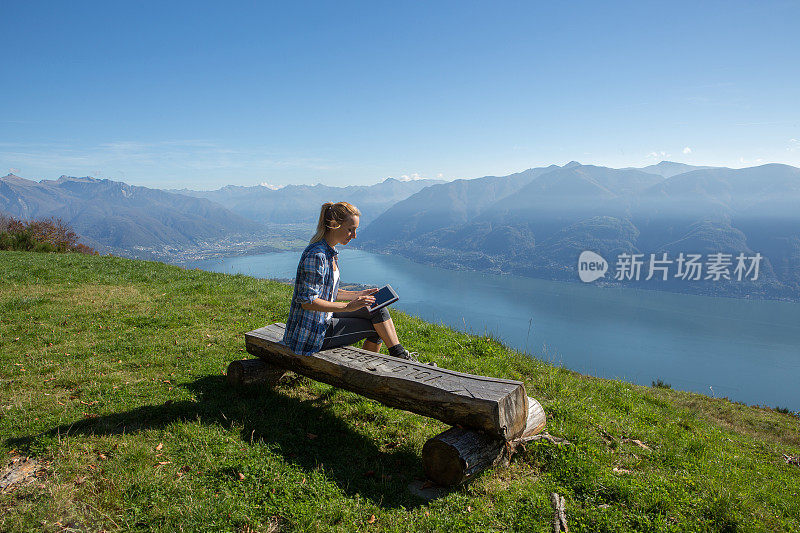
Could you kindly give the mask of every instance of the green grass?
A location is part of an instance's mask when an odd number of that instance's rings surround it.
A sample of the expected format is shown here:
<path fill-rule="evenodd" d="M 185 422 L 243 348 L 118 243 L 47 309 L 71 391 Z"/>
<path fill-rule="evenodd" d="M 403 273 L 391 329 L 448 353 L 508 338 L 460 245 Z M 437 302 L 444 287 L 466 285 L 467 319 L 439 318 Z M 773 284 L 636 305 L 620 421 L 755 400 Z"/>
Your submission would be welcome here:
<path fill-rule="evenodd" d="M 408 492 L 408 483 L 423 476 L 420 455 L 424 441 L 447 428 L 441 422 L 386 407 L 348 392 L 301 377 L 284 381 L 273 390 L 229 388 L 222 375 L 229 361 L 246 357 L 243 333 L 286 318 L 292 288 L 281 283 L 107 256 L 0 252 L 0 452 L 3 456 L 30 455 L 45 465 L 37 480 L 0 495 L 0 531 L 121 530 L 192 531 L 437 531 L 550 531 L 550 491 L 565 495 L 570 531 L 800 531 L 800 468 L 785 463 L 782 454 L 800 455 L 800 422 L 794 415 L 660 387 L 646 387 L 583 376 L 513 351 L 488 336 L 472 336 L 393 311 L 402 343 L 447 369 L 524 380 L 528 393 L 541 401 L 548 415 L 548 432 L 572 441 L 571 447 L 537 441 L 505 467 L 489 470 L 464 487 L 429 503 Z M 651 449 L 645 449 L 628 439 L 639 439 Z"/>

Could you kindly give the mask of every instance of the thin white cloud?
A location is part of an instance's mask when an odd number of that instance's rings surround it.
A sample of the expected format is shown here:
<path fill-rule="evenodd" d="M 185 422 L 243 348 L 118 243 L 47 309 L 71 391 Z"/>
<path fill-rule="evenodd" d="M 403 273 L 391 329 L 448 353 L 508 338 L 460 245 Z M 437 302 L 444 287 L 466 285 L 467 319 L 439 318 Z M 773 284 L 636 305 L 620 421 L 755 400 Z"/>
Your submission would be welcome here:
<path fill-rule="evenodd" d="M 386 177 L 383 181 L 387 180 L 392 179 L 403 182 L 408 182 L 421 180 L 434 179 L 429 177 L 420 175 L 420 174 L 416 172 L 414 173 L 400 175 L 399 177 L 390 176 Z M 444 179 L 444 174 L 439 172 L 436 176 L 436 179 Z"/>
<path fill-rule="evenodd" d="M 752 160 L 745 159 L 744 157 L 740 157 L 739 160 L 740 164 L 744 165 L 745 166 L 752 166 L 759 165 L 763 163 L 763 158 L 756 158 Z"/>
<path fill-rule="evenodd" d="M 128 176 L 137 181 L 143 178 L 150 182 L 161 180 L 190 182 L 192 178 L 185 178 L 186 174 L 197 176 L 198 181 L 207 180 L 207 175 L 228 173 L 257 175 L 278 170 L 284 171 L 309 170 L 325 171 L 340 169 L 342 164 L 316 157 L 293 157 L 279 156 L 267 147 L 253 147 L 245 149 L 235 149 L 204 139 L 185 139 L 148 142 L 125 140 L 107 142 L 80 148 L 67 143 L 34 143 L 0 142 L 0 165 L 22 169 L 28 174 L 30 179 L 41 178 L 53 179 L 63 174 L 76 176 L 101 175 L 120 181 Z"/>
<path fill-rule="evenodd" d="M 686 146 L 683 150 L 683 154 L 687 155 L 692 153 L 692 149 L 690 147 Z"/>
<path fill-rule="evenodd" d="M 654 151 L 647 154 L 647 158 L 663 159 L 667 157 L 669 157 L 670 154 L 669 154 L 664 151 Z"/>
<path fill-rule="evenodd" d="M 745 126 L 743 127 L 752 126 L 772 126 L 779 125 L 792 124 L 794 121 L 773 121 L 769 122 L 754 122 L 740 123 L 736 123 L 735 126 Z"/>

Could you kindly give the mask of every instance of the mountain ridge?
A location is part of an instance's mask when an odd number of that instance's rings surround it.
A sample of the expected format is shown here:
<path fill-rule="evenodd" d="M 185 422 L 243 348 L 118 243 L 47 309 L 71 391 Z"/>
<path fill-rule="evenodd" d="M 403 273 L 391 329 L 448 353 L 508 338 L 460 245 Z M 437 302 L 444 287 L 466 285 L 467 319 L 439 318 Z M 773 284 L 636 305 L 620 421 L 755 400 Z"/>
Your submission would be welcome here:
<path fill-rule="evenodd" d="M 258 233 L 264 230 L 263 225 L 246 219 L 211 201 L 106 179 L 62 176 L 57 180 L 42 180 L 38 182 L 13 175 L 0 178 L 0 210 L 16 218 L 24 220 L 55 217 L 60 218 L 77 232 L 85 243 L 100 251 L 132 250 L 138 247 L 174 247 L 194 245 L 204 240 L 221 238 L 230 234 Z"/>
<path fill-rule="evenodd" d="M 429 186 L 443 183 L 443 180 L 425 179 L 404 181 L 389 178 L 374 185 L 354 185 L 343 187 L 334 187 L 321 184 L 311 185 L 287 185 L 275 190 L 261 185 L 247 186 L 228 186 L 212 191 L 195 191 L 181 188 L 181 194 L 211 200 L 252 220 L 280 224 L 289 222 L 311 224 L 316 223 L 319 213 L 318 209 L 308 208 L 314 205 L 319 206 L 328 201 L 347 201 L 357 206 L 361 213 L 361 224 L 366 225 L 397 202 Z"/>
<path fill-rule="evenodd" d="M 398 254 L 425 263 L 450 268 L 463 268 L 576 282 L 577 257 L 583 250 L 592 250 L 609 260 L 620 253 L 739 252 L 765 255 L 759 281 L 735 286 L 700 284 L 679 286 L 673 281 L 666 290 L 699 291 L 710 294 L 800 298 L 800 169 L 788 165 L 770 164 L 740 169 L 717 168 L 695 169 L 666 178 L 637 169 L 617 169 L 571 163 L 562 167 L 549 168 L 532 179 L 508 188 L 510 193 L 485 204 L 469 218 L 462 216 L 462 202 L 452 202 L 452 184 L 440 185 L 437 207 L 438 225 L 424 218 L 425 204 L 417 201 L 425 191 L 398 203 L 362 232 L 360 246 L 369 251 Z M 607 278 L 597 283 L 620 284 Z M 423 219 L 427 225 L 412 223 Z"/>

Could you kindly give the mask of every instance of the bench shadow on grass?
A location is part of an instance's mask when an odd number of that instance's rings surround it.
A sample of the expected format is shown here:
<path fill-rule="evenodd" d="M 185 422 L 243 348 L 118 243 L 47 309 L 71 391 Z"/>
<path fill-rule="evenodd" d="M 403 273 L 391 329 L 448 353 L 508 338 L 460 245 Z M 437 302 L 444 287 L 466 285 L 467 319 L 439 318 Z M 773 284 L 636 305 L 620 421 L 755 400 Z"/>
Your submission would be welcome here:
<path fill-rule="evenodd" d="M 48 438 L 82 435 L 119 435 L 154 429 L 162 429 L 175 422 L 198 422 L 228 428 L 232 426 L 242 427 L 240 435 L 244 445 L 255 445 L 261 443 L 273 444 L 272 451 L 283 456 L 284 461 L 309 472 L 316 470 L 320 464 L 324 465 L 324 475 L 349 496 L 360 494 L 383 508 L 416 507 L 426 503 L 408 492 L 408 483 L 422 476 L 421 457 L 404 447 L 382 452 L 375 440 L 354 431 L 324 403 L 339 390 L 333 387 L 320 395 L 304 401 L 282 393 L 303 378 L 286 379 L 274 389 L 262 387 L 233 387 L 227 384 L 223 376 L 208 376 L 181 385 L 194 393 L 198 400 L 168 401 L 160 405 L 147 405 L 126 411 L 61 425 L 37 435 L 7 439 L 5 443 L 19 450 L 30 449 Z M 230 467 L 221 471 L 221 475 L 237 475 Z"/>

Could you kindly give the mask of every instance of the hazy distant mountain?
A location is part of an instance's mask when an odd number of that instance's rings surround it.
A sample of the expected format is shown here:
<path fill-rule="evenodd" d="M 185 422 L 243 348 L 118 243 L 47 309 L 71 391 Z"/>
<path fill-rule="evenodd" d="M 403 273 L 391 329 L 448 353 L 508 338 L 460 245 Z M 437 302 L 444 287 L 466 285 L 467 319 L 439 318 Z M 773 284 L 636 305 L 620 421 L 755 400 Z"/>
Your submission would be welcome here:
<path fill-rule="evenodd" d="M 486 222 L 526 227 L 532 231 L 538 240 L 544 240 L 562 228 L 591 217 L 609 215 L 608 206 L 618 199 L 632 196 L 663 181 L 661 177 L 636 170 L 615 169 L 588 165 L 577 165 L 551 171 L 532 181 L 509 198 L 500 199 L 475 218 L 475 222 Z"/>
<path fill-rule="evenodd" d="M 765 215 L 775 215 L 774 209 L 778 208 L 781 214 L 797 214 L 795 201 L 800 193 L 800 169 L 791 166 L 779 164 L 767 164 L 761 166 L 739 169 L 718 168 L 694 171 L 681 174 L 663 182 L 642 195 L 643 199 L 671 198 L 695 206 L 704 206 L 710 202 L 722 204 L 736 211 L 758 211 Z M 649 204 L 648 208 L 655 207 Z"/>
<path fill-rule="evenodd" d="M 676 175 L 696 170 L 716 168 L 719 167 L 700 166 L 696 166 L 673 162 L 667 161 L 661 161 L 660 163 L 644 167 L 637 169 L 645 172 L 659 175 L 665 178 L 669 178 Z"/>
<path fill-rule="evenodd" d="M 445 182 L 441 180 L 426 179 L 403 181 L 389 178 L 380 183 L 369 186 L 332 187 L 319 184 L 314 186 L 300 185 L 289 185 L 276 189 L 264 186 L 228 186 L 212 191 L 196 191 L 185 189 L 170 191 L 190 196 L 212 200 L 240 215 L 255 221 L 277 223 L 316 223 L 321 204 L 328 201 L 346 201 L 356 206 L 361 212 L 361 226 L 364 227 L 392 205 L 431 185 Z"/>
<path fill-rule="evenodd" d="M 664 283 L 671 290 L 737 295 L 749 294 L 773 297 L 791 296 L 800 299 L 800 168 L 775 164 L 743 169 L 712 168 L 692 169 L 668 178 L 639 169 L 614 169 L 573 163 L 560 167 L 548 167 L 502 178 L 486 178 L 431 187 L 394 206 L 362 232 L 360 246 L 373 250 L 401 254 L 420 261 L 452 268 L 464 268 L 576 281 L 577 256 L 586 249 L 598 252 L 613 264 L 617 254 L 626 253 L 728 253 L 763 254 L 760 278 L 756 284 Z M 496 195 L 485 189 L 485 183 L 503 183 L 505 195 Z M 680 167 L 664 161 L 659 169 L 667 173 Z M 453 194 L 457 185 L 462 196 Z M 429 209 L 437 216 L 426 216 Z"/>
<path fill-rule="evenodd" d="M 467 222 L 499 199 L 507 197 L 520 189 L 535 178 L 560 167 L 552 164 L 550 167 L 529 169 L 522 172 L 502 177 L 490 176 L 474 179 L 461 179 L 428 187 L 395 204 L 362 231 L 359 241 L 363 244 L 381 247 L 385 243 L 397 240 L 404 240 L 439 229 Z"/>
<path fill-rule="evenodd" d="M 536 233 L 538 240 L 556 231 L 565 225 L 590 216 L 609 200 L 619 196 L 640 191 L 662 181 L 661 177 L 635 170 L 621 170 L 592 166 L 583 166 L 576 162 L 571 162 L 563 167 L 553 166 L 533 169 L 503 177 L 487 177 L 471 180 L 460 180 L 427 188 L 395 205 L 364 230 L 359 238 L 363 246 L 380 246 L 395 241 L 405 241 L 436 230 L 463 224 L 469 225 L 492 224 L 502 226 L 521 226 Z"/>
<path fill-rule="evenodd" d="M 190 246 L 202 241 L 213 240 L 234 234 L 250 234 L 265 229 L 262 225 L 242 217 L 211 201 L 105 179 L 61 176 L 58 180 L 43 180 L 36 182 L 10 174 L 0 179 L 0 210 L 18 219 L 60 218 L 82 236 L 82 242 L 101 251 L 116 250 L 131 250 L 138 247 L 155 248 L 162 246 L 181 247 Z"/>

